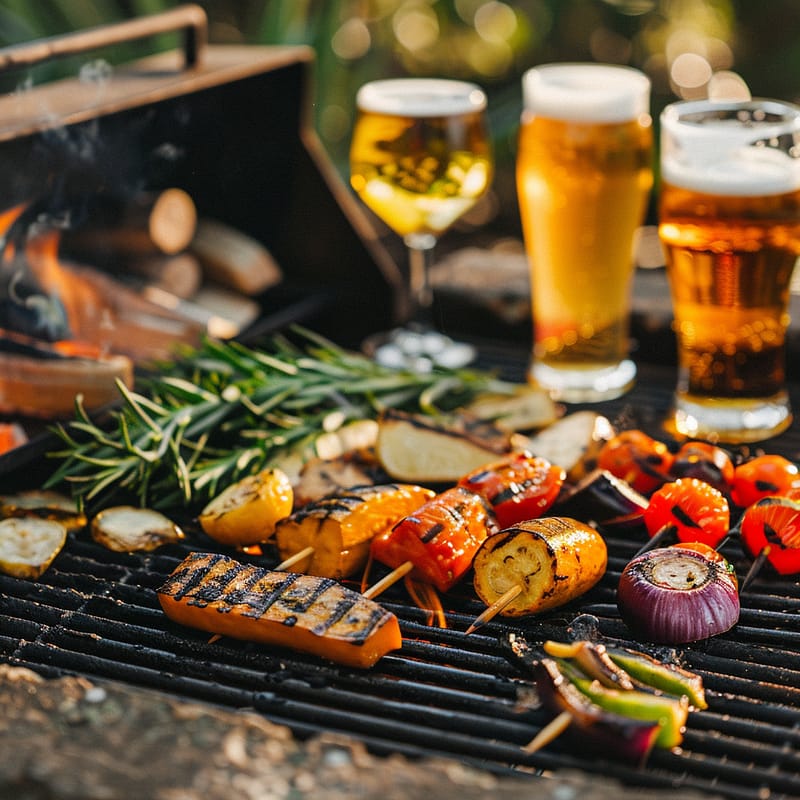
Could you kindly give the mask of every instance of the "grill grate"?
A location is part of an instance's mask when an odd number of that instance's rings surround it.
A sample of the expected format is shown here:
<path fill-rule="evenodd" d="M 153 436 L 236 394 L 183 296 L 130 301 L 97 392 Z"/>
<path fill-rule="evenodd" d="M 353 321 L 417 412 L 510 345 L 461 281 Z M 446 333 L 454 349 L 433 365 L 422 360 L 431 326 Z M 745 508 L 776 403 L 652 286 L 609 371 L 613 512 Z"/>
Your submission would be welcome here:
<path fill-rule="evenodd" d="M 517 697 L 527 680 L 504 658 L 499 639 L 514 629 L 536 641 L 567 638 L 569 628 L 587 624 L 606 639 L 638 647 L 617 614 L 614 595 L 621 570 L 640 545 L 643 533 L 609 537 L 609 569 L 603 581 L 575 605 L 541 617 L 512 622 L 498 619 L 467 638 L 462 632 L 483 608 L 465 584 L 446 597 L 448 629 L 429 628 L 424 614 L 410 604 L 401 586 L 392 587 L 380 602 L 400 617 L 404 649 L 384 657 L 372 671 L 351 670 L 305 655 L 227 639 L 209 643 L 207 634 L 173 624 L 162 614 L 154 591 L 190 550 L 221 549 L 189 525 L 190 541 L 141 555 L 115 554 L 95 544 L 86 533 L 75 534 L 42 579 L 32 582 L 0 576 L 0 661 L 31 668 L 48 677 L 72 674 L 111 679 L 230 707 L 253 709 L 303 738 L 327 730 L 357 737 L 377 755 L 449 756 L 498 774 L 538 775 L 545 771 L 578 770 L 605 775 L 639 787 L 694 789 L 731 798 L 800 797 L 800 584 L 764 570 L 744 596 L 740 624 L 728 634 L 680 650 L 683 663 L 704 677 L 710 709 L 691 715 L 681 752 L 655 751 L 643 769 L 581 755 L 561 740 L 528 757 L 520 749 L 548 719 L 538 709 L 521 710 Z M 642 396 L 651 395 L 640 407 L 658 415 L 668 394 L 655 392 L 653 381 L 643 380 L 639 394 L 609 406 L 608 415 L 624 415 Z M 742 575 L 748 562 L 734 544 L 725 551 Z M 787 455 L 797 446 L 790 436 L 780 442 Z M 248 559 L 268 566 L 276 562 L 267 557 Z"/>

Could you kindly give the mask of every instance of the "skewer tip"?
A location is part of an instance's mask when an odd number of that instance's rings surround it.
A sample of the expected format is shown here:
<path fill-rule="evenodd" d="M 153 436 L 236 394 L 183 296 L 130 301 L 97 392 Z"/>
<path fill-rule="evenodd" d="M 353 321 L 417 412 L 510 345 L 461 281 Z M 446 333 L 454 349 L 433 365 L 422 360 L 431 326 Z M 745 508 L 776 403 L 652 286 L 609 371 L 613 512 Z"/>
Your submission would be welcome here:
<path fill-rule="evenodd" d="M 466 636 L 481 628 L 495 617 L 517 597 L 522 591 L 522 586 L 518 584 L 513 586 L 498 598 L 479 615 L 465 631 Z"/>

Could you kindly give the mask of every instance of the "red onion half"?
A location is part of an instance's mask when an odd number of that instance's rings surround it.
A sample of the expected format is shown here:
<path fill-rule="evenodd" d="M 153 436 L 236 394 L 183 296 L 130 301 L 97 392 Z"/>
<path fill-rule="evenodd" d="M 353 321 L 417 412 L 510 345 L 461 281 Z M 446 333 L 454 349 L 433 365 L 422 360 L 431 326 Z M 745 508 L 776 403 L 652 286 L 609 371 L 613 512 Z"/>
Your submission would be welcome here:
<path fill-rule="evenodd" d="M 671 547 L 653 549 L 634 558 L 624 569 L 619 582 L 617 601 L 620 614 L 632 630 L 653 642 L 675 644 L 697 641 L 725 632 L 734 626 L 739 619 L 740 607 L 736 577 L 730 565 L 718 552 L 706 547 L 676 545 Z"/>

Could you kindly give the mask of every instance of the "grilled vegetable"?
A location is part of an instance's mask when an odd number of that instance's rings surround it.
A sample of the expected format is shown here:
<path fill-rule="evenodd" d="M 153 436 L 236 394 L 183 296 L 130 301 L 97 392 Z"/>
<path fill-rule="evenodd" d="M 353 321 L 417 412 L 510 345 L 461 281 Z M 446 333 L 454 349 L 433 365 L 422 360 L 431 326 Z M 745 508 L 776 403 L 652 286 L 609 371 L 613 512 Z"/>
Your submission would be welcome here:
<path fill-rule="evenodd" d="M 669 748 L 677 746 L 682 742 L 689 709 L 688 699 L 685 695 L 678 698 L 635 690 L 623 690 L 602 686 L 600 682 L 583 676 L 569 665 L 562 662 L 560 666 L 565 677 L 594 703 L 607 711 L 628 718 L 656 723 L 659 727 L 655 743 L 658 747 Z"/>
<path fill-rule="evenodd" d="M 671 529 L 679 542 L 702 542 L 715 548 L 729 532 L 730 520 L 730 513 L 727 499 L 719 490 L 701 480 L 692 478 L 678 480 L 665 484 L 654 492 L 644 513 L 644 521 L 651 538 L 666 528 Z"/>
<path fill-rule="evenodd" d="M 623 648 L 608 648 L 606 651 L 609 658 L 635 680 L 675 697 L 686 696 L 692 707 L 701 710 L 707 708 L 703 683 L 700 676 L 673 664 L 662 662 L 641 652 Z"/>
<path fill-rule="evenodd" d="M 150 509 L 128 506 L 117 506 L 100 511 L 92 520 L 90 527 L 91 536 L 98 543 L 113 551 L 121 552 L 150 551 L 166 544 L 175 543 L 185 538 L 183 531 L 173 522 L 161 513 Z"/>
<path fill-rule="evenodd" d="M 580 640 L 569 643 L 563 643 L 549 640 L 543 643 L 543 650 L 550 656 L 560 659 L 572 659 L 586 676 L 609 688 L 620 688 L 626 690 L 634 690 L 634 684 L 630 676 L 610 658 L 604 645 L 594 643 L 587 640 Z"/>
<path fill-rule="evenodd" d="M 563 468 L 566 472 L 567 480 L 574 483 L 582 479 L 597 466 L 597 457 L 604 443 L 614 435 L 613 427 L 607 418 L 595 412 L 584 410 L 567 415 L 540 431 L 532 437 L 524 439 L 518 437 L 514 443 L 517 448 L 525 450 Z"/>
<path fill-rule="evenodd" d="M 779 455 L 763 455 L 742 463 L 735 468 L 732 494 L 733 501 L 742 508 L 750 507 L 764 497 L 783 495 L 800 485 L 800 471 L 796 464 Z"/>
<path fill-rule="evenodd" d="M 86 524 L 86 516 L 78 510 L 75 500 L 58 492 L 47 490 L 30 490 L 17 493 L 0 496 L 0 516 L 7 517 L 36 516 L 45 519 L 49 519 L 62 523 L 69 531 L 81 528 Z"/>
<path fill-rule="evenodd" d="M 535 682 L 539 699 L 544 708 L 569 723 L 568 731 L 575 745 L 601 755 L 639 764 L 644 763 L 656 742 L 661 726 L 660 721 L 634 719 L 607 711 L 593 702 L 570 681 L 562 672 L 557 661 L 550 658 L 540 658 L 534 653 L 525 639 L 517 634 L 510 634 L 508 641 L 508 648 L 515 661 L 531 673 Z M 525 749 L 531 751 L 539 748 L 538 737 Z"/>
<path fill-rule="evenodd" d="M 639 429 L 622 431 L 604 444 L 598 456 L 597 466 L 610 472 L 628 483 L 641 494 L 648 495 L 659 486 L 670 479 L 669 471 L 672 465 L 673 457 L 665 443 L 654 439 Z"/>
<path fill-rule="evenodd" d="M 412 578 L 432 584 L 441 591 L 448 591 L 469 569 L 476 551 L 489 533 L 496 529 L 494 520 L 482 498 L 462 487 L 456 486 L 434 497 L 388 530 L 373 539 L 371 553 L 374 559 L 393 569 L 409 562 L 413 564 Z"/>
<path fill-rule="evenodd" d="M 397 618 L 377 604 L 329 579 L 285 572 L 277 572 L 239 563 L 227 556 L 205 553 L 191 553 L 175 570 L 158 591 L 158 598 L 166 615 L 175 622 L 216 634 L 288 648 L 320 656 L 345 665 L 363 668 L 372 667 L 385 653 L 401 648 L 402 641 Z"/>
<path fill-rule="evenodd" d="M 491 507 L 500 528 L 505 528 L 522 521 L 542 516 L 550 507 L 558 496 L 565 478 L 564 470 L 539 457 L 533 457 L 525 453 L 514 453 L 477 469 L 462 477 L 458 484 L 480 495 Z"/>
<path fill-rule="evenodd" d="M 205 506 L 199 517 L 200 524 L 206 534 L 220 543 L 231 546 L 246 546 L 268 541 L 272 537 L 277 522 L 291 513 L 293 505 L 293 490 L 289 479 L 281 469 L 271 468 L 254 475 L 248 476 L 231 485 Z"/>
<path fill-rule="evenodd" d="M 520 616 L 544 611 L 560 606 L 582 595 L 595 585 L 605 573 L 607 564 L 607 549 L 604 539 L 589 525 L 570 518 L 549 517 L 524 522 L 491 536 L 480 547 L 473 560 L 475 590 L 483 602 L 490 606 L 515 587 L 521 590 L 499 613 L 508 616 Z"/>
<path fill-rule="evenodd" d="M 457 423 L 447 424 L 420 416 L 389 411 L 380 417 L 376 451 L 383 468 L 395 480 L 426 484 L 433 483 L 454 484 L 465 474 L 499 458 L 510 450 L 509 437 L 481 420 L 476 426 L 462 420 Z"/>
<path fill-rule="evenodd" d="M 752 558 L 757 559 L 763 554 L 778 574 L 785 575 L 792 575 L 800 573 L 800 501 L 784 497 L 764 497 L 745 510 L 739 525 L 739 530 L 743 546 Z"/>
<path fill-rule="evenodd" d="M 634 631 L 650 641 L 673 644 L 685 643 L 701 640 L 727 631 L 737 623 L 740 611 L 736 577 L 732 567 L 723 556 L 701 542 L 654 549 L 635 557 L 624 568 L 618 585 L 617 602 L 621 616 Z"/>
<path fill-rule="evenodd" d="M 636 491 L 626 482 L 616 477 L 606 470 L 595 469 L 577 484 L 563 493 L 552 507 L 553 512 L 560 516 L 572 517 L 585 521 L 597 522 L 605 527 L 629 524 L 640 524 L 644 510 L 648 504 L 648 499 Z"/>
<path fill-rule="evenodd" d="M 352 575 L 363 568 L 368 558 L 373 537 L 387 530 L 402 518 L 416 510 L 435 495 L 433 491 L 415 485 L 403 484 L 387 484 L 376 486 L 356 487 L 333 497 L 324 498 L 300 509 L 276 524 L 275 539 L 281 559 L 287 559 L 311 546 L 313 553 L 295 566 L 296 571 L 337 579 Z"/>
<path fill-rule="evenodd" d="M 298 509 L 310 503 L 342 492 L 356 486 L 372 485 L 385 482 L 386 478 L 373 450 L 358 449 L 332 459 L 313 458 L 305 462 L 299 470 L 297 477 L 292 480 L 294 508 Z"/>
<path fill-rule="evenodd" d="M 690 441 L 683 444 L 676 453 L 670 468 L 670 473 L 675 479 L 686 478 L 695 478 L 711 485 L 727 496 L 730 492 L 734 481 L 734 465 L 728 452 L 722 448 L 707 442 L 699 441 Z"/>
<path fill-rule="evenodd" d="M 61 523 L 36 517 L 12 517 L 0 521 L 0 571 L 17 578 L 38 578 L 44 573 L 61 550 L 66 542 L 67 530 Z"/>
<path fill-rule="evenodd" d="M 543 428 L 555 422 L 558 416 L 556 405 L 548 393 L 540 388 L 527 384 L 520 384 L 509 394 L 486 393 L 463 408 L 464 412 L 472 417 L 492 423 L 502 430 L 511 433 Z"/>

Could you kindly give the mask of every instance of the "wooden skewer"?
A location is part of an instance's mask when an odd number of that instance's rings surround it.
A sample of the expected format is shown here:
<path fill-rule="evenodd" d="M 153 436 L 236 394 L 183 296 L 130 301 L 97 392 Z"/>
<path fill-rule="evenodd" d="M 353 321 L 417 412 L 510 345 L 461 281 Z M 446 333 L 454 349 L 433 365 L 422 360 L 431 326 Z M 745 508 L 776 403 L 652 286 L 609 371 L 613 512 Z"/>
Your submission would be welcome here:
<path fill-rule="evenodd" d="M 393 570 L 371 587 L 367 589 L 362 593 L 365 598 L 372 599 L 380 594 L 401 579 L 411 571 L 414 566 L 410 560 L 402 564 Z"/>
<path fill-rule="evenodd" d="M 486 624 L 498 614 L 518 596 L 522 591 L 523 587 L 518 584 L 513 586 L 489 606 L 477 617 L 465 632 L 467 635 L 482 627 Z"/>
<path fill-rule="evenodd" d="M 309 545 L 283 561 L 273 568 L 276 571 L 286 571 L 314 553 L 315 549 L 314 547 Z"/>
<path fill-rule="evenodd" d="M 739 587 L 739 594 L 741 594 L 757 575 L 769 555 L 771 549 L 770 545 L 766 545 L 752 563 L 745 577 L 742 581 Z"/>
<path fill-rule="evenodd" d="M 534 753 L 554 740 L 566 730 L 573 720 L 572 714 L 568 711 L 563 711 L 543 728 L 538 733 L 529 743 L 522 748 L 525 753 L 530 754 Z"/>

